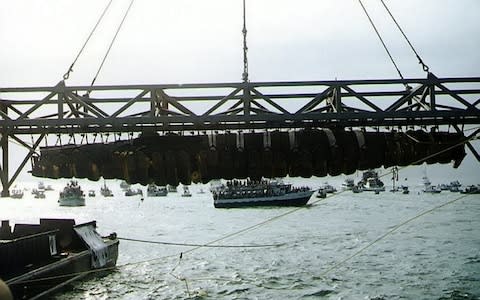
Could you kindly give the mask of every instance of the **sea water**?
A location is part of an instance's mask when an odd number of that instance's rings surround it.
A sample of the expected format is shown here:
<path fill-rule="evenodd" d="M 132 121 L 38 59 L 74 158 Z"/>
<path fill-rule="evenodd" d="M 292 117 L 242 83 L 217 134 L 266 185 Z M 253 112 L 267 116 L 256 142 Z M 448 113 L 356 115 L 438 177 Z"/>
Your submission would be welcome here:
<path fill-rule="evenodd" d="M 96 220 L 99 232 L 104 235 L 114 232 L 121 238 L 144 240 L 144 242 L 121 240 L 116 270 L 107 275 L 74 284 L 69 290 L 56 295 L 55 299 L 395 299 L 479 299 L 480 293 L 480 195 L 463 195 L 446 191 L 436 195 L 420 193 L 420 187 L 414 187 L 409 195 L 386 192 L 378 194 L 365 192 L 357 194 L 348 191 L 330 195 L 325 199 L 312 197 L 308 206 L 301 208 L 273 208 L 215 209 L 207 185 L 191 185 L 192 198 L 181 197 L 181 188 L 165 197 L 124 197 L 119 187 L 119 181 L 106 181 L 116 196 L 109 198 L 100 197 L 99 190 L 103 183 L 80 180 L 83 190 L 97 189 L 97 197 L 87 197 L 86 207 L 60 207 L 57 202 L 59 190 L 66 181 L 53 181 L 56 191 L 46 192 L 47 199 L 35 199 L 27 191 L 23 199 L 0 198 L 0 219 L 10 219 L 11 223 L 38 223 L 39 218 L 74 218 L 78 223 Z M 292 178 L 291 183 L 318 188 L 324 181 L 317 179 Z M 204 244 L 219 240 L 211 245 L 227 245 L 239 247 L 215 247 L 175 246 L 147 242 Z M 202 188 L 206 193 L 198 193 Z"/>

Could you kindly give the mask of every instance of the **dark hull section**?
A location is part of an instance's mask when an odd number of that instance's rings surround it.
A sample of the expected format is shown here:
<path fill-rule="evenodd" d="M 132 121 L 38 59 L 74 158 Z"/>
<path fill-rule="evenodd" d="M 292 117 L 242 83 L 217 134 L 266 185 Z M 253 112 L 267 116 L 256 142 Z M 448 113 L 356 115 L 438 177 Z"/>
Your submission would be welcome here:
<path fill-rule="evenodd" d="M 308 196 L 298 198 L 290 199 L 275 200 L 267 199 L 233 199 L 214 200 L 214 208 L 236 208 L 249 207 L 272 206 L 303 206 L 307 204 L 311 196 L 311 194 Z"/>
<path fill-rule="evenodd" d="M 136 139 L 105 144 L 67 145 L 40 148 L 40 157 L 34 157 L 32 171 L 33 176 L 52 178 L 86 178 L 96 181 L 102 177 L 106 179 L 122 179 L 132 184 L 137 183 L 144 185 L 154 183 L 159 186 L 198 183 L 207 183 L 213 179 L 241 179 L 248 178 L 256 180 L 263 178 L 303 177 L 351 174 L 358 170 L 372 169 L 381 167 L 404 166 L 423 163 L 425 158 L 427 164 L 454 162 L 454 167 L 458 167 L 466 154 L 462 142 L 466 137 L 461 134 L 442 132 L 409 131 L 405 132 L 371 132 L 360 130 L 352 131 L 325 128 L 294 131 L 283 131 L 243 133 L 232 133 L 209 135 L 164 135 L 142 136 Z"/>

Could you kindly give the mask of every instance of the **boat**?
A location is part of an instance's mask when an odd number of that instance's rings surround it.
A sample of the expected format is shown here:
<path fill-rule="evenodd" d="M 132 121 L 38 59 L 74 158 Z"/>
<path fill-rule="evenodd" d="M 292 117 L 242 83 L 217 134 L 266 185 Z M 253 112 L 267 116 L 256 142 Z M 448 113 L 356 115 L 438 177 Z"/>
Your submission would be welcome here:
<path fill-rule="evenodd" d="M 34 198 L 37 199 L 44 199 L 46 198 L 45 194 L 45 190 L 40 190 L 34 189 L 32 192 L 33 195 L 34 193 Z"/>
<path fill-rule="evenodd" d="M 84 193 L 76 180 L 72 180 L 64 187 L 63 191 L 60 192 L 58 201 L 60 206 L 85 206 L 85 198 Z"/>
<path fill-rule="evenodd" d="M 317 193 L 316 197 L 319 198 L 325 198 L 327 197 L 327 193 L 325 189 L 321 188 L 317 191 Z"/>
<path fill-rule="evenodd" d="M 143 195 L 143 191 L 141 189 L 137 189 L 135 190 L 129 187 L 126 191 L 125 189 L 125 196 L 132 196 L 139 195 Z"/>
<path fill-rule="evenodd" d="M 205 192 L 203 188 L 201 187 L 199 191 L 196 193 L 201 194 L 205 194 Z"/>
<path fill-rule="evenodd" d="M 356 185 L 352 188 L 352 192 L 355 193 L 359 193 L 363 192 L 362 186 Z"/>
<path fill-rule="evenodd" d="M 333 193 L 337 192 L 336 188 L 326 182 L 318 189 L 322 189 L 323 190 L 327 193 Z"/>
<path fill-rule="evenodd" d="M 366 171 L 362 173 L 362 179 L 356 184 L 360 187 L 362 191 L 370 191 L 377 192 L 385 191 L 385 187 L 384 183 L 380 180 L 378 174 L 375 170 L 371 169 Z"/>
<path fill-rule="evenodd" d="M 285 184 L 280 181 L 265 179 L 258 181 L 246 180 L 238 180 L 228 181 L 227 184 L 213 192 L 214 208 L 235 208 L 244 207 L 267 206 L 305 206 L 314 192 L 308 187 L 294 187 L 290 184 Z"/>
<path fill-rule="evenodd" d="M 113 197 L 113 194 L 111 190 L 107 187 L 105 181 L 104 184 L 100 189 L 100 192 L 103 197 Z"/>
<path fill-rule="evenodd" d="M 480 185 L 469 185 L 471 186 L 467 186 L 464 190 L 460 191 L 460 193 L 465 194 L 480 194 Z"/>
<path fill-rule="evenodd" d="M 177 191 L 177 186 L 171 185 L 167 185 L 167 189 L 168 193 L 176 193 Z"/>
<path fill-rule="evenodd" d="M 130 185 L 125 181 L 121 181 L 120 186 L 121 189 L 125 191 L 126 190 L 130 188 Z"/>
<path fill-rule="evenodd" d="M 409 187 L 407 186 L 402 185 L 400 188 L 402 192 L 402 194 L 409 194 L 410 190 L 409 192 Z"/>
<path fill-rule="evenodd" d="M 158 186 L 154 184 L 149 184 L 147 188 L 147 196 L 150 197 L 167 196 L 168 192 L 166 187 L 164 186 Z"/>
<path fill-rule="evenodd" d="M 449 186 L 448 184 L 449 190 L 451 192 L 460 192 L 461 190 L 461 183 L 457 180 L 455 181 L 450 182 Z"/>
<path fill-rule="evenodd" d="M 431 183 L 427 176 L 426 175 L 422 177 L 422 179 L 424 186 L 423 192 L 425 193 L 429 193 L 433 194 L 440 193 L 441 191 L 441 189 L 440 189 L 435 186 L 431 185 Z"/>
<path fill-rule="evenodd" d="M 184 197 L 191 197 L 192 195 L 188 187 L 189 186 L 184 186 L 183 188 L 183 192 L 181 196 Z"/>
<path fill-rule="evenodd" d="M 215 179 L 210 181 L 210 187 L 209 189 L 211 193 L 217 192 L 217 191 L 221 190 L 224 186 L 224 184 L 220 181 L 222 180 Z"/>
<path fill-rule="evenodd" d="M 343 184 L 342 182 L 342 190 L 351 190 L 353 189 L 355 185 L 354 183 L 354 179 L 350 178 L 346 178 L 344 182 Z"/>
<path fill-rule="evenodd" d="M 23 198 L 24 194 L 23 190 L 19 188 L 13 188 L 10 194 L 10 197 L 15 199 L 19 199 Z"/>
<path fill-rule="evenodd" d="M 119 241 L 114 232 L 107 237 L 102 237 L 96 232 L 96 221 L 76 225 L 74 219 L 40 219 L 40 224 L 22 224 L 16 223 L 12 231 L 9 220 L 2 220 L 0 228 L 0 278 L 5 281 L 11 292 L 13 299 L 50 299 L 67 284 L 81 279 L 88 275 L 93 277 L 114 269 L 117 261 Z M 94 271 L 101 268 L 102 272 Z"/>
<path fill-rule="evenodd" d="M 96 195 L 95 191 L 93 190 L 89 190 L 88 192 L 88 196 L 91 197 L 95 197 Z"/>

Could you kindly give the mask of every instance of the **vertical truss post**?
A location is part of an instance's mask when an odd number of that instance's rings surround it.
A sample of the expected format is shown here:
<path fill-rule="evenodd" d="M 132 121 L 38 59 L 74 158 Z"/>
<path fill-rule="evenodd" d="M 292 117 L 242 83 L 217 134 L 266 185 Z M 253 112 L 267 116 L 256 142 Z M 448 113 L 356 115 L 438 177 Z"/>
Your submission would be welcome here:
<path fill-rule="evenodd" d="M 336 112 L 340 112 L 342 111 L 341 94 L 341 87 L 337 85 L 334 89 L 333 92 L 334 104 Z"/>
<path fill-rule="evenodd" d="M 429 91 L 430 101 L 430 109 L 432 110 L 436 110 L 436 104 L 435 89 L 435 85 L 431 84 L 428 87 Z"/>
<path fill-rule="evenodd" d="M 9 184 L 8 180 L 9 176 L 9 162 L 8 133 L 2 132 L 0 140 L 0 145 L 2 149 L 2 164 L 0 170 L 0 177 L 2 185 L 1 197 L 9 197 Z M 0 107 L 1 112 L 8 116 L 8 106 L 1 104 Z"/>
<path fill-rule="evenodd" d="M 62 90 L 62 92 L 58 92 L 58 117 L 59 119 L 63 119 L 64 117 L 64 112 L 63 107 L 65 100 L 65 94 Z M 65 87 L 65 85 L 64 81 L 62 81 L 57 85 L 57 89 L 59 87 Z"/>
<path fill-rule="evenodd" d="M 244 115 L 246 116 L 250 116 L 251 110 L 251 105 L 252 97 L 250 89 L 250 86 L 248 82 L 244 82 L 243 85 L 243 96 L 242 96 L 244 108 Z"/>

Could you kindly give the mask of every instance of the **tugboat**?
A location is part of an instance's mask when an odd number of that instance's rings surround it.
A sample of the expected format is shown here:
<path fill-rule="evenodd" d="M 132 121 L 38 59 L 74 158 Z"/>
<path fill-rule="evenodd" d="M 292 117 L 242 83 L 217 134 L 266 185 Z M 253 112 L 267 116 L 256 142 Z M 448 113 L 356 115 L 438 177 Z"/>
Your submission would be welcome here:
<path fill-rule="evenodd" d="M 191 197 L 192 195 L 188 187 L 189 186 L 183 186 L 183 192 L 181 196 L 184 197 Z"/>
<path fill-rule="evenodd" d="M 365 171 L 362 175 L 362 180 L 359 181 L 358 185 L 361 189 L 362 191 L 366 191 L 381 192 L 385 191 L 385 187 L 383 182 L 379 179 L 378 174 L 375 170 L 370 169 L 370 170 Z"/>
<path fill-rule="evenodd" d="M 160 187 L 152 183 L 153 184 L 149 184 L 147 188 L 147 195 L 148 197 L 152 197 L 167 196 L 168 192 L 166 187 L 162 186 L 160 186 Z"/>
<path fill-rule="evenodd" d="M 13 231 L 8 220 L 2 220 L 0 228 L 0 277 L 8 285 L 14 299 L 49 299 L 65 285 L 74 281 L 79 280 L 88 275 L 93 276 L 101 273 L 94 271 L 102 268 L 102 272 L 113 270 L 117 262 L 119 241 L 114 232 L 107 237 L 102 237 L 96 232 L 96 221 L 75 225 L 74 219 L 40 219 L 40 224 L 15 224 Z"/>
<path fill-rule="evenodd" d="M 63 191 L 60 192 L 58 201 L 60 206 L 85 206 L 85 198 L 84 193 L 76 180 L 72 180 L 64 187 Z"/>
<path fill-rule="evenodd" d="M 113 194 L 111 190 L 107 187 L 105 182 L 103 183 L 105 184 L 101 187 L 100 192 L 103 197 L 113 197 Z"/>
<path fill-rule="evenodd" d="M 248 180 L 244 181 L 238 180 L 229 181 L 224 185 L 213 192 L 214 204 L 214 208 L 236 208 L 243 207 L 266 206 L 305 206 L 314 192 L 308 187 L 294 187 L 290 184 L 285 184 L 276 180 L 263 179 L 259 181 L 254 181 Z"/>

